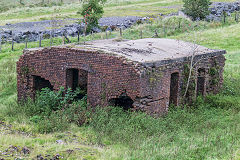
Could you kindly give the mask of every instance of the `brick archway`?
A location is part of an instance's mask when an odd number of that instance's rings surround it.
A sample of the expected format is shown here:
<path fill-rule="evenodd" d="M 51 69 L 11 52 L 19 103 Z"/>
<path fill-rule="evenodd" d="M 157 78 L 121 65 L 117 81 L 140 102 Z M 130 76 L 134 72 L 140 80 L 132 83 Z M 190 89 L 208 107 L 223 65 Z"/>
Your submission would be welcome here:
<path fill-rule="evenodd" d="M 115 106 L 123 108 L 124 110 L 128 110 L 132 108 L 133 108 L 133 104 L 134 102 L 126 93 L 122 93 L 119 97 L 115 98 L 111 98 L 109 101 L 109 105 L 111 106 Z"/>

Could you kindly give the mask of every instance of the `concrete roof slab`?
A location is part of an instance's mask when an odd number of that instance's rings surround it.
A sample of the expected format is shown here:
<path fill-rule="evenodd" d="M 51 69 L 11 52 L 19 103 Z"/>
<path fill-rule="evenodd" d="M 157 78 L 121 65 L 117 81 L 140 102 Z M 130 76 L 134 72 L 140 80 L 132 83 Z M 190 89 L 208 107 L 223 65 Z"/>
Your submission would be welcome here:
<path fill-rule="evenodd" d="M 163 61 L 164 60 L 178 59 L 180 58 L 192 56 L 192 54 L 196 55 L 200 55 L 205 54 L 216 52 L 222 50 L 215 50 L 211 49 L 195 44 L 187 42 L 172 39 L 152 38 L 149 38 L 145 39 L 117 41 L 113 39 L 105 40 L 100 40 L 88 42 L 85 46 L 86 48 L 93 49 L 101 50 L 106 52 L 106 53 L 110 52 L 115 54 L 121 56 L 125 57 L 130 60 L 135 61 L 142 63 Z"/>

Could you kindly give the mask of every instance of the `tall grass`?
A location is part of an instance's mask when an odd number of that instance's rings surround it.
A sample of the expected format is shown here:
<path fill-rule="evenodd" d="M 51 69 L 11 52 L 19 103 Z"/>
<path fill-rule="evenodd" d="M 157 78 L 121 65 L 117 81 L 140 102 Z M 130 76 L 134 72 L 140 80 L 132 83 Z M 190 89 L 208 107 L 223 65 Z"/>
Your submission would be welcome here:
<path fill-rule="evenodd" d="M 192 107 L 185 106 L 173 109 L 165 116 L 157 119 L 140 112 L 130 113 L 114 107 L 99 108 L 91 114 L 87 114 L 87 123 L 80 127 L 74 127 L 74 129 L 69 131 L 79 134 L 80 140 L 87 139 L 87 142 L 93 145 L 91 149 L 97 148 L 102 152 L 96 158 L 96 154 L 84 158 L 97 159 L 239 159 L 240 149 L 240 111 L 240 94 L 239 90 L 240 80 L 240 67 L 239 63 L 240 57 L 239 51 L 240 47 L 239 42 L 239 24 L 235 24 L 230 26 L 222 26 L 211 29 L 199 29 L 200 35 L 206 41 L 200 41 L 199 43 L 209 47 L 225 49 L 230 52 L 226 57 L 226 65 L 224 73 L 225 80 L 223 89 L 221 93 L 214 96 L 210 95 L 204 99 L 199 98 Z M 37 138 L 25 137 L 23 141 L 21 136 L 12 134 L 5 135 L 1 135 L 0 140 L 0 150 L 4 150 L 10 145 L 32 146 L 35 155 L 30 155 L 28 158 L 40 153 L 52 153 L 60 152 L 67 156 L 66 150 L 79 146 L 79 143 L 75 144 L 69 143 L 60 147 L 54 142 L 66 133 L 61 133 L 68 128 L 72 129 L 73 122 L 82 118 L 72 114 L 77 110 L 65 112 L 72 117 L 71 121 L 59 118 L 67 115 L 54 112 L 47 118 L 37 117 L 37 113 L 33 111 L 36 106 L 33 104 L 22 106 L 16 103 L 16 67 L 15 63 L 24 48 L 24 44 L 16 44 L 15 52 L 10 50 L 10 45 L 3 45 L 3 51 L 0 55 L 0 121 L 13 124 L 13 130 L 30 133 L 36 133 Z M 155 23 L 151 24 L 143 24 L 140 26 L 134 26 L 123 33 L 124 38 L 135 39 L 139 36 L 139 27 L 145 31 L 144 38 L 154 36 L 154 30 L 161 24 Z M 87 36 L 85 40 L 100 39 L 104 37 L 104 34 L 99 34 L 92 36 Z M 176 32 L 172 38 L 184 39 L 186 35 Z M 73 159 L 77 159 L 81 153 L 75 152 Z M 43 46 L 49 46 L 49 41 L 47 40 L 43 41 Z M 29 47 L 36 47 L 38 44 L 35 42 L 29 44 Z M 61 40 L 56 38 L 54 44 L 61 44 Z M 119 36 L 119 32 L 115 32 L 110 36 L 115 37 Z M 43 132 L 54 132 L 51 134 L 38 134 Z M 51 137 L 55 133 L 61 135 L 57 137 Z M 102 146 L 104 149 L 100 149 L 95 146 Z M 46 148 L 41 152 L 43 144 Z M 191 37 L 192 34 L 187 34 Z M 77 42 L 75 37 L 74 42 Z M 84 104 L 77 104 L 80 106 Z M 60 133 L 55 131 L 61 131 Z"/>
<path fill-rule="evenodd" d="M 99 110 L 90 125 L 95 129 L 98 136 L 102 143 L 109 144 L 113 146 L 117 146 L 121 145 L 128 148 L 124 150 L 123 159 L 227 159 L 232 157 L 236 158 L 235 154 L 239 147 L 239 139 L 240 127 L 238 123 L 239 119 L 239 111 L 233 114 L 231 110 L 218 109 L 209 107 L 205 105 L 200 107 L 197 109 L 192 110 L 186 109 L 176 109 L 172 111 L 165 117 L 155 119 L 142 113 L 137 113 L 129 114 L 114 108 L 107 108 L 104 110 Z"/>
<path fill-rule="evenodd" d="M 174 108 L 165 116 L 158 118 L 154 118 L 144 113 L 138 112 L 127 112 L 117 107 L 99 107 L 93 112 L 80 109 L 87 103 L 77 103 L 66 108 L 62 109 L 66 104 L 62 106 L 57 106 L 60 110 L 53 109 L 51 102 L 58 102 L 55 96 L 51 96 L 51 92 L 47 93 L 43 92 L 44 101 L 37 101 L 37 103 L 28 103 L 23 106 L 12 104 L 11 108 L 7 108 L 4 113 L 6 117 L 15 118 L 19 116 L 23 116 L 22 120 L 18 119 L 20 124 L 24 119 L 25 123 L 33 125 L 33 129 L 27 130 L 25 126 L 23 131 L 36 132 L 52 132 L 66 130 L 71 122 L 75 122 L 82 119 L 86 119 L 84 126 L 91 128 L 94 132 L 96 138 L 92 139 L 90 143 L 103 146 L 111 146 L 112 152 L 116 152 L 122 156 L 122 159 L 225 159 L 236 158 L 236 152 L 238 151 L 240 143 L 240 124 L 238 123 L 240 118 L 240 103 L 229 97 L 225 99 L 220 99 L 216 100 L 216 96 L 213 97 L 209 96 L 206 102 L 199 97 L 194 106 L 186 106 Z M 102 154 L 102 159 L 113 159 L 114 154 L 109 151 Z M 124 150 L 118 150 L 117 146 L 122 146 Z M 52 109 L 53 112 L 48 112 L 48 109 Z M 219 99 L 224 96 L 218 95 Z M 77 117 L 74 118 L 75 113 Z"/>

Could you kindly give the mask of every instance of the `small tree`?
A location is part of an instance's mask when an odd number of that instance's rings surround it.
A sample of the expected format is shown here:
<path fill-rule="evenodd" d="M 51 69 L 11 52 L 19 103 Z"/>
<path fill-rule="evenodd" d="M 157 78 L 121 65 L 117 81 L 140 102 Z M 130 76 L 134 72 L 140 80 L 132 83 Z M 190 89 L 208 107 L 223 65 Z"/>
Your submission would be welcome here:
<path fill-rule="evenodd" d="M 188 63 L 184 65 L 183 77 L 183 87 L 182 85 L 183 93 L 183 102 L 186 103 L 186 102 L 190 103 L 194 100 L 195 100 L 197 95 L 196 90 L 197 92 L 197 87 L 196 82 L 194 78 L 196 77 L 196 65 L 203 59 L 199 57 L 199 58 L 196 59 L 196 56 L 203 53 L 207 52 L 208 48 L 204 49 L 198 48 L 201 46 L 197 45 L 204 40 L 201 34 L 203 33 L 196 30 L 195 30 L 194 26 L 193 26 L 189 24 L 188 26 L 188 30 L 187 31 L 182 39 L 189 43 L 181 43 L 179 40 L 179 45 L 180 45 L 185 48 L 189 48 L 188 55 Z M 196 28 L 198 28 L 197 26 L 200 24 L 196 24 Z"/>
<path fill-rule="evenodd" d="M 103 6 L 106 1 L 107 0 L 85 0 L 82 9 L 81 14 L 84 18 L 85 28 L 85 33 L 91 31 L 93 27 L 98 27 L 98 20 L 102 17 L 104 12 L 103 10 Z"/>
<path fill-rule="evenodd" d="M 193 18 L 193 20 L 202 19 L 204 19 L 208 14 L 209 16 L 209 5 L 211 4 L 210 0 L 183 0 L 184 3 L 183 8 L 184 6 L 184 11 L 185 13 Z"/>

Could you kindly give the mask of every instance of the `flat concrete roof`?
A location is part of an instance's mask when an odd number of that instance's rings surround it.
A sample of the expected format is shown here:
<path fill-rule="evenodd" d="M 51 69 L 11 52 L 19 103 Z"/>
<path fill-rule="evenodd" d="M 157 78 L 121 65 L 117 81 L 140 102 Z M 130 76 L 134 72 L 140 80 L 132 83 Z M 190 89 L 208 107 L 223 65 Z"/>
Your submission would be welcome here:
<path fill-rule="evenodd" d="M 219 50 L 211 49 L 195 44 L 178 40 L 171 39 L 157 38 L 145 38 L 147 39 L 129 40 L 121 40 L 115 39 L 99 40 L 86 42 L 85 45 L 74 45 L 72 44 L 60 46 L 54 46 L 57 48 L 64 48 L 68 46 L 75 49 L 82 51 L 91 50 L 96 51 L 100 51 L 106 54 L 109 54 L 121 57 L 122 56 L 129 60 L 142 63 L 146 65 L 159 64 L 163 64 L 170 63 L 174 61 L 184 60 L 186 57 L 190 57 L 194 53 L 196 59 L 199 56 L 213 56 L 227 53 L 223 50 Z M 34 48 L 30 49 L 26 49 L 26 51 L 34 51 L 43 49 L 45 48 Z"/>
<path fill-rule="evenodd" d="M 193 52 L 197 57 L 197 55 L 201 55 L 210 53 L 214 53 L 218 52 L 222 54 L 226 52 L 220 52 L 223 50 L 216 50 L 207 48 L 202 46 L 187 42 L 172 39 L 152 38 L 146 38 L 148 39 L 129 40 L 117 41 L 116 39 L 100 40 L 93 41 L 89 42 L 87 42 L 85 46 L 86 48 L 99 50 L 116 54 L 116 55 L 123 56 L 130 60 L 135 61 L 142 63 L 149 63 L 169 60 L 178 59 L 185 57 L 187 57 L 192 56 Z"/>

